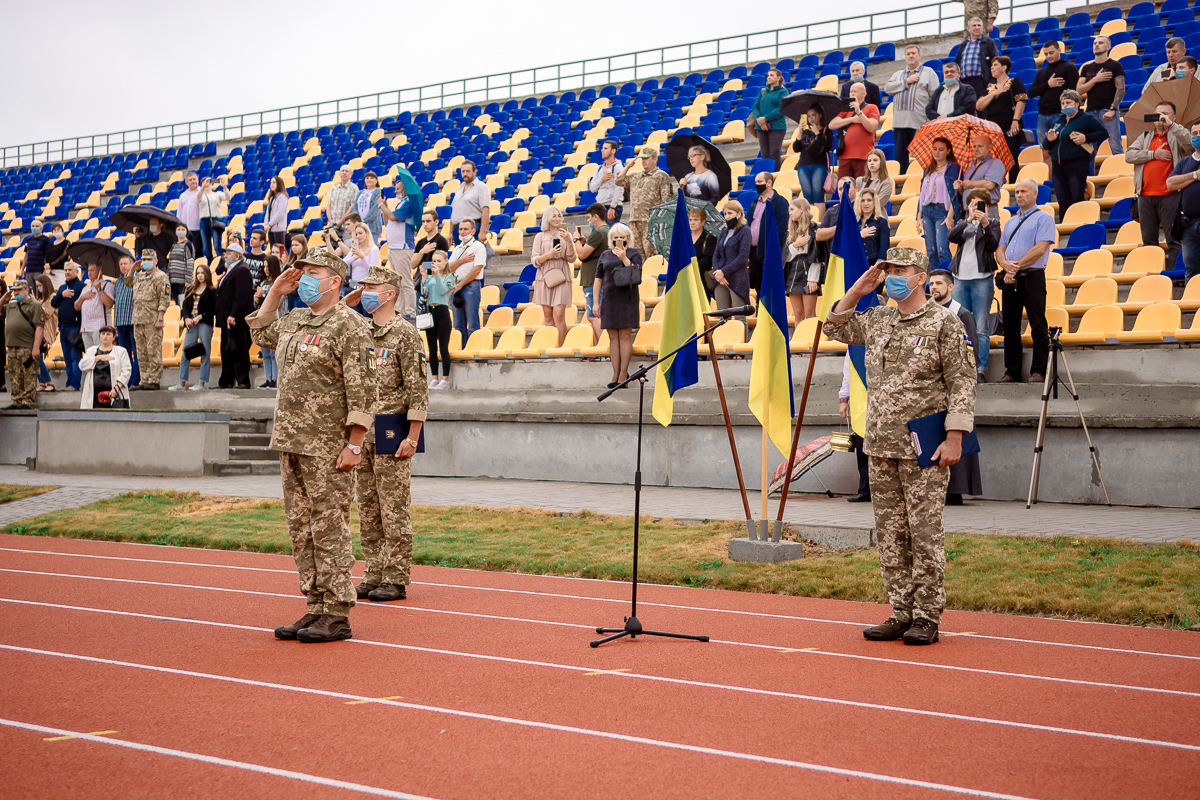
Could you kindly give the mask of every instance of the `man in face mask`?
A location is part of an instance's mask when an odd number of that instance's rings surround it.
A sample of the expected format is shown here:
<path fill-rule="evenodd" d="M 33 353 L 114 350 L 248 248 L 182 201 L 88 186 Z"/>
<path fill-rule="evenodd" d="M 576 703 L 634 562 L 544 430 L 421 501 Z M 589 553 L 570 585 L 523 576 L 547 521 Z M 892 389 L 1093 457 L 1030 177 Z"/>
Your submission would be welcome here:
<path fill-rule="evenodd" d="M 133 323 L 136 348 L 140 365 L 141 383 L 132 389 L 155 390 L 160 388 L 163 365 L 162 356 L 162 344 L 165 313 L 170 304 L 170 287 L 167 273 L 157 268 L 157 252 L 152 249 L 141 250 L 141 259 L 130 273 L 123 275 L 123 281 L 126 286 L 133 289 Z"/>
<path fill-rule="evenodd" d="M 359 304 L 372 316 L 374 373 L 378 398 L 370 410 L 375 423 L 368 431 L 360 463 L 355 470 L 360 521 L 360 535 L 366 567 L 355 594 L 358 600 L 388 601 L 405 599 L 412 561 L 412 529 L 410 515 L 411 458 L 416 451 L 428 404 L 428 389 L 422 357 L 424 348 L 415 327 L 396 314 L 395 303 L 402 276 L 385 267 L 373 266 L 359 288 L 344 300 L 349 307 Z"/>
<path fill-rule="evenodd" d="M 170 252 L 177 240 L 174 225 L 167 231 L 167 226 L 159 220 L 151 218 L 147 222 L 140 235 L 136 237 L 134 251 L 139 252 L 148 249 L 153 249 L 156 254 L 156 266 L 165 273 L 169 271 L 169 260 Z"/>
<path fill-rule="evenodd" d="M 1191 142 L 1194 152 L 1188 157 L 1183 158 L 1175 165 L 1172 175 L 1165 181 L 1169 190 L 1179 192 L 1181 196 L 1181 207 L 1183 219 L 1182 251 L 1185 268 L 1185 283 L 1200 273 L 1200 122 L 1191 126 Z"/>
<path fill-rule="evenodd" d="M 952 117 L 966 114 L 975 115 L 977 95 L 972 87 L 961 82 L 959 65 L 952 62 L 943 66 L 944 85 L 932 93 L 925 110 L 928 119 L 933 120 L 943 117 Z"/>
<path fill-rule="evenodd" d="M 751 206 L 748 216 L 751 238 L 751 251 L 749 259 L 749 274 L 750 286 L 757 292 L 760 288 L 765 255 L 762 246 L 765 241 L 762 225 L 764 214 L 774 214 L 777 230 L 781 232 L 780 241 L 783 258 L 786 264 L 786 257 L 788 221 L 788 201 L 779 194 L 774 191 L 774 176 L 769 172 L 760 172 L 755 177 L 754 187 L 758 194 Z"/>
<path fill-rule="evenodd" d="M 294 623 L 274 629 L 277 639 L 315 643 L 351 638 L 348 616 L 357 599 L 351 576 L 354 559 L 348 514 L 354 493 L 353 469 L 360 463 L 365 436 L 374 421 L 370 413 L 376 397 L 371 331 L 364 318 L 338 300 L 349 266 L 326 250 L 312 250 L 273 282 L 260 308 L 246 319 L 254 344 L 276 351 L 279 375 L 271 448 L 279 451 L 286 516 L 301 588 L 307 602 L 307 613 Z M 281 299 L 298 290 L 308 307 L 296 309 L 279 318 L 277 310 Z"/>
<path fill-rule="evenodd" d="M 39 353 L 43 337 L 45 313 L 40 304 L 33 298 L 27 280 L 17 279 L 6 293 L 0 296 L 0 306 L 3 310 L 7 369 L 11 404 L 5 410 L 33 409 L 35 400 L 39 367 L 35 355 Z"/>
<path fill-rule="evenodd" d="M 831 310 L 823 327 L 824 334 L 848 344 L 865 346 L 867 396 L 865 451 L 869 457 L 869 482 L 879 540 L 879 560 L 893 615 L 886 623 L 863 630 L 866 639 L 878 641 L 903 639 L 905 644 L 922 645 L 936 642 L 944 602 L 944 534 L 942 519 L 950 467 L 960 460 L 963 434 L 972 430 L 976 388 L 975 367 L 970 344 L 956 314 L 926 298 L 924 288 L 929 265 L 925 254 L 910 248 L 892 248 L 875 267 L 868 268 Z M 921 470 L 907 425 L 908 421 L 945 410 L 946 439 L 933 452 L 934 466 Z M 886 289 L 895 306 L 875 306 L 861 313 L 855 310 L 857 303 L 886 279 Z"/>
<path fill-rule="evenodd" d="M 42 274 L 45 268 L 47 253 L 52 243 L 51 239 L 43 233 L 43 224 L 41 220 L 35 218 L 30 225 L 30 234 L 21 244 L 25 248 L 24 275 L 27 280 L 33 280 L 37 275 Z"/>

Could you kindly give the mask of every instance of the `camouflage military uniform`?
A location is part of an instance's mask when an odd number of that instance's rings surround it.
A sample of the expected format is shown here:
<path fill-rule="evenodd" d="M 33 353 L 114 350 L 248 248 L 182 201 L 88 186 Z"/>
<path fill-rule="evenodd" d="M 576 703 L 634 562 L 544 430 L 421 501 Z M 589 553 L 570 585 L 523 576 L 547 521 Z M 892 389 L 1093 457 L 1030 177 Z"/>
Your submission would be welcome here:
<path fill-rule="evenodd" d="M 302 592 L 306 595 L 309 614 L 347 616 L 357 597 L 350 577 L 354 561 L 348 515 L 353 497 L 353 471 L 336 469 L 337 458 L 348 442 L 348 426 L 370 427 L 369 411 L 375 399 L 374 377 L 370 371 L 371 338 L 368 326 L 360 315 L 340 303 L 318 316 L 308 308 L 294 310 L 284 316 L 257 311 L 246 318 L 254 342 L 264 349 L 275 349 L 280 372 L 271 447 L 280 453 L 286 515 Z M 326 251 L 314 251 L 305 262 L 329 267 L 344 277 L 347 265 Z"/>
<path fill-rule="evenodd" d="M 938 624 L 945 604 L 943 511 L 950 468 L 944 467 L 919 468 L 907 421 L 945 410 L 947 430 L 971 431 L 977 382 L 972 351 L 958 316 L 930 299 L 916 312 L 903 316 L 895 306 L 879 306 L 860 313 L 852 310 L 829 314 L 822 331 L 830 337 L 848 344 L 864 345 L 868 393 L 864 450 L 869 455 L 869 480 L 875 516 L 881 572 L 895 618 L 903 621 L 924 618 Z M 888 253 L 888 261 L 899 264 L 895 251 L 908 248 L 895 248 Z M 929 270 L 924 254 L 920 254 L 920 269 Z"/>
<path fill-rule="evenodd" d="M 12 405 L 32 409 L 35 404 L 39 366 L 33 350 L 36 327 L 45 325 L 45 310 L 30 294 L 26 280 L 16 280 L 12 286 L 14 296 L 18 291 L 26 293 L 25 299 L 20 303 L 10 299 L 5 308 L 5 329 L 8 384 Z M 32 357 L 33 361 L 28 367 L 24 363 Z"/>
<path fill-rule="evenodd" d="M 672 198 L 678 189 L 678 182 L 668 173 L 660 169 L 656 169 L 650 172 L 643 171 L 632 173 L 627 172 L 615 179 L 617 186 L 630 187 L 630 202 L 625 219 L 631 230 L 633 237 L 632 245 L 646 259 L 658 253 L 647 237 L 649 212 L 651 208 Z M 639 153 L 639 157 L 658 157 L 658 150 L 651 147 L 644 147 Z"/>
<path fill-rule="evenodd" d="M 407 585 L 410 581 L 413 535 L 410 513 L 411 458 L 376 454 L 374 425 L 368 431 L 361 460 L 356 470 L 361 542 L 366 565 L 362 583 L 369 585 Z M 397 315 L 383 326 L 374 326 L 373 358 L 377 385 L 377 399 L 371 410 L 372 414 L 407 414 L 409 421 L 424 421 L 428 405 L 428 392 L 423 361 L 424 349 L 416 328 Z M 369 289 L 376 286 L 399 288 L 401 275 L 383 267 L 372 267 L 362 284 Z"/>
<path fill-rule="evenodd" d="M 142 386 L 158 386 L 161 382 L 163 367 L 162 350 L 163 328 L 156 326 L 157 321 L 170 305 L 170 283 L 167 274 L 158 268 L 148 269 L 138 269 L 123 277 L 126 286 L 134 289 L 132 320 Z M 156 250 L 143 250 L 142 255 L 143 260 L 156 257 Z"/>
<path fill-rule="evenodd" d="M 999 6 L 998 0 L 963 0 L 964 6 L 964 30 L 972 17 L 979 17 L 984 24 L 985 28 L 989 20 L 993 20 L 998 16 Z"/>

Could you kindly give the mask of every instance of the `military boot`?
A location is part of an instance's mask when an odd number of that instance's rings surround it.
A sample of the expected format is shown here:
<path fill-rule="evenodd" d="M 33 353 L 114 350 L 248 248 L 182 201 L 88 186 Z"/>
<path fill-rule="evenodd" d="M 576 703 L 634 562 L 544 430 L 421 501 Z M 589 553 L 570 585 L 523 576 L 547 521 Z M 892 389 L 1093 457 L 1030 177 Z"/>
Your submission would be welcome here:
<path fill-rule="evenodd" d="M 317 621 L 298 631 L 297 636 L 299 641 L 307 643 L 321 643 L 342 640 L 351 638 L 351 629 L 346 616 L 323 615 Z"/>
<path fill-rule="evenodd" d="M 296 640 L 299 631 L 316 622 L 320 617 L 320 615 L 312 614 L 307 614 L 299 620 L 289 625 L 275 627 L 274 632 L 276 638 L 282 640 Z"/>
<path fill-rule="evenodd" d="M 356 586 L 356 596 L 358 600 L 363 600 L 368 599 L 370 593 L 376 589 L 379 588 L 378 585 L 370 584 L 363 582 Z"/>
<path fill-rule="evenodd" d="M 913 622 L 911 627 L 903 633 L 903 642 L 907 645 L 928 645 L 938 641 L 938 624 L 926 619 L 918 619 Z"/>
<path fill-rule="evenodd" d="M 913 623 L 909 621 L 903 621 L 892 617 L 883 624 L 869 627 L 863 630 L 864 638 L 875 641 L 892 641 L 901 638 Z"/>
<path fill-rule="evenodd" d="M 368 597 L 371 601 L 382 602 L 406 599 L 406 589 L 404 585 L 396 584 L 383 584 L 369 593 Z"/>

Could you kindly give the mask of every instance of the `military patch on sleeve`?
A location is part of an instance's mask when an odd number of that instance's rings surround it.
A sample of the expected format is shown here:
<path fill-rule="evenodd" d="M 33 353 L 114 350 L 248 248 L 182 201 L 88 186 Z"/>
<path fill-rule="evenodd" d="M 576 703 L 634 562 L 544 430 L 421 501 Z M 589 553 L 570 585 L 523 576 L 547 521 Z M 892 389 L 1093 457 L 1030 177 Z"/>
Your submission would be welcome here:
<path fill-rule="evenodd" d="M 367 361 L 367 367 L 369 371 L 374 371 L 377 369 L 375 352 L 374 348 L 368 348 Z"/>

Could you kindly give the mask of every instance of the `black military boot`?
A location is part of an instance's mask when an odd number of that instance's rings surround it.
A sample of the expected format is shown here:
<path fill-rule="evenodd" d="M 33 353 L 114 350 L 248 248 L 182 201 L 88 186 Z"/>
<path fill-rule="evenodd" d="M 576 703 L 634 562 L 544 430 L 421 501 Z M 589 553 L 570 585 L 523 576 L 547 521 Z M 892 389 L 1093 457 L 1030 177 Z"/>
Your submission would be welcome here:
<path fill-rule="evenodd" d="M 883 624 L 866 628 L 863 632 L 864 638 L 874 641 L 892 641 L 901 638 L 913 623 L 908 621 L 903 621 L 892 617 Z"/>
<path fill-rule="evenodd" d="M 396 584 L 383 584 L 369 593 L 368 598 L 372 601 L 383 602 L 406 599 L 406 589 L 404 585 Z"/>
<path fill-rule="evenodd" d="M 358 600 L 363 600 L 368 599 L 370 593 L 378 588 L 378 585 L 370 584 L 363 582 L 356 586 L 356 596 Z"/>
<path fill-rule="evenodd" d="M 297 635 L 299 631 L 316 622 L 320 617 L 320 615 L 312 614 L 307 614 L 299 620 L 289 625 L 281 626 L 275 628 L 274 633 L 277 639 L 290 641 L 297 639 Z"/>
<path fill-rule="evenodd" d="M 306 643 L 322 643 L 343 640 L 351 638 L 351 629 L 346 616 L 327 615 L 322 615 L 317 621 L 297 632 L 297 640 Z"/>
<path fill-rule="evenodd" d="M 903 642 L 907 645 L 928 645 L 938 641 L 938 625 L 930 620 L 926 619 L 919 619 L 914 621 L 909 629 L 903 633 Z"/>

